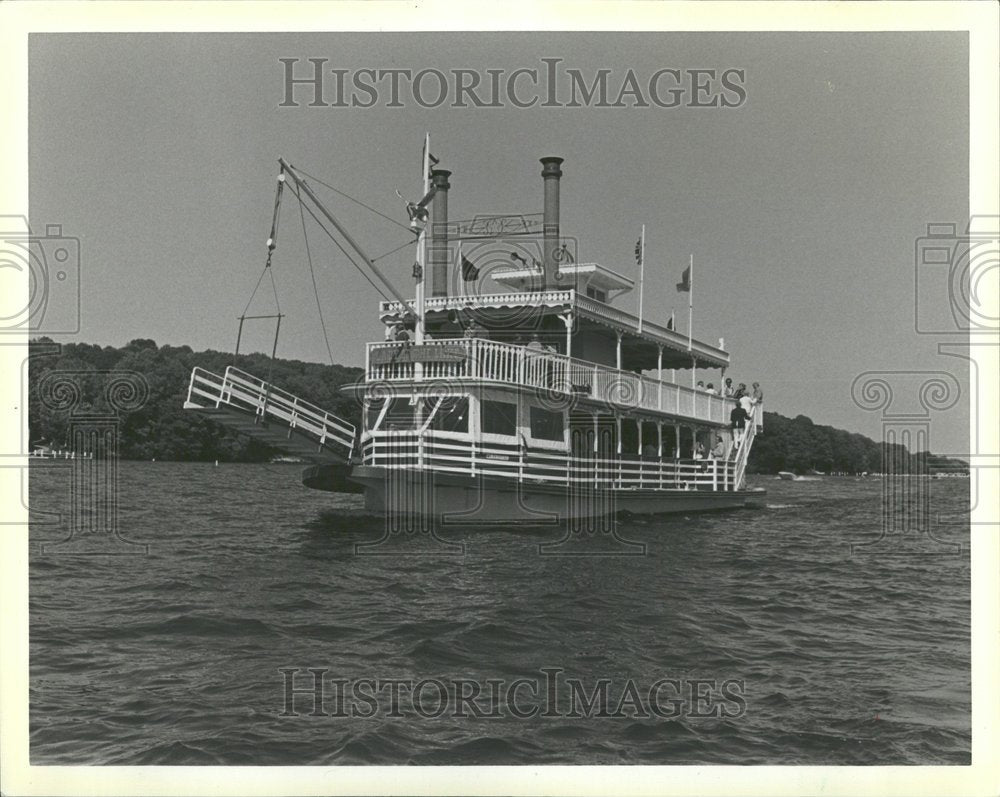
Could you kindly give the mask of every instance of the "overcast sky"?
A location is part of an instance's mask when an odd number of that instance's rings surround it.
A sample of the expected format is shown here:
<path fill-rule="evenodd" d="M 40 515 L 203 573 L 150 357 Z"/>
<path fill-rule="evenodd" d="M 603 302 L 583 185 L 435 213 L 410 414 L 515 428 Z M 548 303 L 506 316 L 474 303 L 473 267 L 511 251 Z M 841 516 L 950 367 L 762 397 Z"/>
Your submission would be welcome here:
<path fill-rule="evenodd" d="M 563 156 L 562 233 L 579 240 L 579 257 L 637 276 L 632 250 L 642 223 L 647 227 L 646 317 L 663 322 L 673 309 L 686 324 L 686 296 L 673 289 L 692 252 L 695 259 L 695 336 L 713 342 L 724 336 L 737 381 L 761 381 L 769 409 L 879 437 L 878 414 L 858 410 L 850 396 L 855 376 L 869 370 L 950 370 L 965 384 L 959 360 L 937 354 L 938 338 L 914 333 L 914 250 L 928 223 L 968 219 L 968 60 L 964 33 L 560 34 L 352 34 L 330 35 L 171 34 L 167 35 L 32 35 L 30 42 L 30 212 L 34 228 L 55 222 L 81 241 L 82 325 L 77 340 L 118 346 L 138 336 L 196 349 L 232 350 L 239 316 L 264 263 L 278 155 L 404 222 L 396 189 L 417 198 L 421 136 L 428 130 L 441 166 L 452 170 L 451 217 L 541 211 L 540 156 Z M 558 58 L 591 80 L 604 67 L 616 89 L 629 68 L 644 81 L 659 69 L 745 69 L 746 102 L 736 108 L 515 108 L 422 108 L 404 94 L 404 107 L 310 107 L 285 107 L 281 58 L 328 58 L 328 68 L 477 70 L 543 68 L 541 58 Z M 364 342 L 381 338 L 376 291 L 312 225 L 309 238 L 334 357 L 340 364 L 361 364 Z M 327 361 L 306 259 L 297 204 L 286 196 L 274 265 L 284 319 L 279 356 Z M 374 255 L 406 242 L 408 232 L 319 191 Z M 964 403 L 934 418 L 931 448 L 956 454 L 968 449 L 968 418 Z M 412 248 L 385 259 L 386 271 L 409 294 Z M 270 350 L 270 329 L 249 329 L 245 349 Z M 618 303 L 634 311 L 634 293 Z"/>

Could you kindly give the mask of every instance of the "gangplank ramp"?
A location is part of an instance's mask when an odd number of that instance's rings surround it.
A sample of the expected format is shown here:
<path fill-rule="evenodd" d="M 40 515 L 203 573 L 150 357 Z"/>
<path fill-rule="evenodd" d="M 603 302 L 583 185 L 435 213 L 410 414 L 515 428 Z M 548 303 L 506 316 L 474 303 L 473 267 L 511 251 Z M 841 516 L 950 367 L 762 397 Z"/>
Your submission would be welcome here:
<path fill-rule="evenodd" d="M 197 367 L 192 371 L 187 398 L 184 407 L 238 432 L 294 456 L 316 463 L 348 463 L 353 453 L 356 431 L 352 424 L 298 397 L 243 371 L 229 366 L 222 376 Z"/>

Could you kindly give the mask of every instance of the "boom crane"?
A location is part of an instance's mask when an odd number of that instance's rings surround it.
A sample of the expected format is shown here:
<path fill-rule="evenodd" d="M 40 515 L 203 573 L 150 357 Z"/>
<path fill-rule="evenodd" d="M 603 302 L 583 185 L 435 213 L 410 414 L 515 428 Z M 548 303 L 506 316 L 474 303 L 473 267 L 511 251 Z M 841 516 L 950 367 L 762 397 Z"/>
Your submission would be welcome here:
<path fill-rule="evenodd" d="M 279 163 L 282 169 L 295 184 L 312 202 L 323 216 L 328 220 L 363 261 L 372 273 L 381 283 L 402 305 L 405 313 L 409 305 L 409 301 L 383 273 L 376 265 L 374 261 L 362 247 L 324 205 L 317 197 L 301 175 L 299 175 L 293 166 L 286 162 L 283 158 L 279 158 Z M 436 190 L 432 185 L 430 189 L 417 206 L 424 209 L 432 200 Z M 422 323 L 422 318 L 418 318 L 418 323 Z"/>

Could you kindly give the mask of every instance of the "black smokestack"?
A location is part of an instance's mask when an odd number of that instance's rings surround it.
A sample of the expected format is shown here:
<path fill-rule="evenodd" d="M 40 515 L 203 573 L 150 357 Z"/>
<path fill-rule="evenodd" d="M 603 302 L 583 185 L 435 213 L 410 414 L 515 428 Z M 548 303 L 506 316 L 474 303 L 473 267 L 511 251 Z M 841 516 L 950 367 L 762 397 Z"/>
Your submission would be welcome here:
<path fill-rule="evenodd" d="M 448 247 L 448 197 L 450 170 L 433 170 L 431 174 L 433 186 L 437 189 L 431 204 L 432 221 L 431 230 L 431 244 L 429 256 L 431 275 L 431 297 L 442 297 L 448 295 L 449 252 Z"/>
<path fill-rule="evenodd" d="M 544 245 L 543 258 L 543 289 L 552 289 L 558 286 L 558 266 L 557 255 L 560 237 L 560 180 L 562 173 L 560 166 L 563 161 L 561 157 L 549 156 L 541 159 L 542 169 L 542 176 L 544 180 L 544 203 L 543 226 Z"/>

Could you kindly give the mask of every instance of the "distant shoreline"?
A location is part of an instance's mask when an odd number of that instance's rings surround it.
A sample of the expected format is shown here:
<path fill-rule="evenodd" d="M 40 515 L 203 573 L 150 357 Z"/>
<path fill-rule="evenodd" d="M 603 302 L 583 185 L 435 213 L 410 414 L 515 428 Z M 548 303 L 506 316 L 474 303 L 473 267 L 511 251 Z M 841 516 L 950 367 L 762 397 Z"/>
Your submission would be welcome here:
<path fill-rule="evenodd" d="M 69 413 L 74 410 L 107 411 L 105 392 L 108 377 L 126 372 L 145 389 L 144 401 L 134 410 L 118 413 L 118 452 L 121 461 L 219 462 L 268 463 L 282 455 L 254 440 L 246 439 L 182 410 L 191 371 L 195 366 L 218 372 L 231 365 L 253 373 L 271 374 L 271 380 L 360 427 L 361 406 L 339 388 L 363 378 L 362 368 L 268 357 L 263 354 L 236 355 L 212 350 L 195 352 L 188 346 L 159 346 L 151 339 L 137 339 L 120 348 L 82 343 L 60 344 L 56 350 L 49 338 L 39 338 L 29 344 L 35 351 L 29 361 L 29 437 L 34 447 L 45 444 L 60 450 L 68 449 Z M 764 412 L 764 432 L 756 437 L 747 472 L 760 475 L 776 475 L 783 470 L 798 475 L 839 473 L 856 476 L 884 471 L 883 462 L 897 462 L 901 473 L 968 473 L 968 463 L 926 452 L 912 453 L 899 444 L 885 444 L 857 433 L 817 424 L 804 415 L 788 418 L 775 412 Z M 70 408 L 47 404 L 38 393 L 44 379 L 48 389 L 53 379 L 72 380 L 65 387 L 76 403 Z"/>

